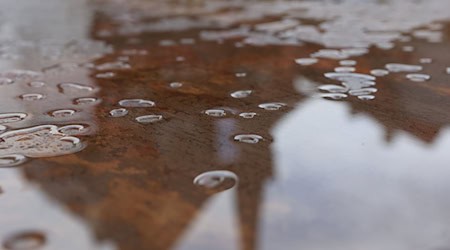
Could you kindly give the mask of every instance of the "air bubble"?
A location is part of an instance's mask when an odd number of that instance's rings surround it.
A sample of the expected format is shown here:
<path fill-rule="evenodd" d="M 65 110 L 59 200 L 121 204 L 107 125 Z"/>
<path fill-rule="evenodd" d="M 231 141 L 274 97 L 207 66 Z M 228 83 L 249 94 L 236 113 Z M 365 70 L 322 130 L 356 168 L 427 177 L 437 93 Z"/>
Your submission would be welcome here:
<path fill-rule="evenodd" d="M 163 118 L 163 116 L 161 115 L 143 115 L 145 116 L 140 116 L 136 118 L 136 121 L 140 123 L 154 123 L 162 120 Z"/>
<path fill-rule="evenodd" d="M 412 81 L 417 82 L 423 82 L 427 81 L 431 79 L 431 76 L 426 74 L 410 74 L 406 75 L 406 78 Z"/>
<path fill-rule="evenodd" d="M 114 109 L 109 112 L 110 114 L 110 116 L 115 117 L 123 117 L 127 115 L 128 114 L 128 110 L 123 108 L 117 108 L 119 109 Z"/>
<path fill-rule="evenodd" d="M 253 91 L 251 90 L 238 90 L 240 91 L 236 91 L 230 94 L 231 96 L 231 97 L 240 99 L 241 98 L 245 98 L 251 95 Z"/>
<path fill-rule="evenodd" d="M 123 107 L 153 107 L 155 106 L 155 102 L 149 100 L 139 99 L 125 99 L 120 101 L 119 100 L 119 105 Z"/>
<path fill-rule="evenodd" d="M 230 189 L 237 185 L 238 181 L 238 176 L 232 172 L 224 170 L 218 170 L 214 171 L 209 171 L 201 174 L 194 178 L 193 183 L 197 186 L 207 189 L 209 191 L 217 192 L 221 192 Z"/>
<path fill-rule="evenodd" d="M 285 103 L 278 102 L 274 102 L 272 103 L 267 103 L 259 104 L 258 107 L 266 110 L 273 111 L 279 110 L 284 107 L 287 106 Z"/>
<path fill-rule="evenodd" d="M 222 117 L 226 116 L 226 114 L 225 110 L 219 109 L 211 109 L 204 111 L 205 114 L 209 116 L 216 117 Z"/>
<path fill-rule="evenodd" d="M 236 135 L 234 138 L 234 140 L 239 142 L 251 144 L 255 144 L 260 142 L 260 141 L 264 139 L 262 136 L 254 134 L 239 134 L 241 135 Z"/>

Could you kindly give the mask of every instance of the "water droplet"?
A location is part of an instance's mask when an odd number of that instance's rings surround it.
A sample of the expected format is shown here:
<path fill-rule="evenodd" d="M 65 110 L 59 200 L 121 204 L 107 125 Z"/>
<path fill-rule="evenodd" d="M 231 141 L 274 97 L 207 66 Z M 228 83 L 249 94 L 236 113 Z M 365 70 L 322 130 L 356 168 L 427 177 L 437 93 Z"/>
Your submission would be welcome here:
<path fill-rule="evenodd" d="M 238 183 L 238 179 L 237 175 L 232 172 L 224 170 L 217 170 L 215 171 L 209 171 L 201 174 L 194 178 L 193 183 L 198 186 L 206 189 L 209 191 L 217 192 L 221 192 L 229 189 L 233 187 Z"/>
<path fill-rule="evenodd" d="M 27 116 L 27 114 L 23 113 L 2 113 L 4 114 L 0 114 L 0 124 L 7 123 L 17 122 L 22 120 L 26 118 Z"/>
<path fill-rule="evenodd" d="M 123 107 L 153 107 L 155 106 L 155 102 L 149 100 L 139 99 L 125 99 L 120 101 L 119 100 L 119 105 Z"/>
<path fill-rule="evenodd" d="M 377 89 L 375 88 L 361 88 L 363 89 L 359 89 L 351 90 L 350 89 L 349 94 L 353 96 L 359 96 L 370 95 L 377 92 Z"/>
<path fill-rule="evenodd" d="M 3 245 L 6 250 L 34 250 L 40 248 L 44 246 L 46 242 L 46 238 L 45 235 L 40 232 L 34 231 L 27 231 L 12 236 L 6 239 L 6 240 Z"/>
<path fill-rule="evenodd" d="M 244 113 L 240 113 L 239 116 L 246 119 L 250 119 L 254 118 L 257 114 L 258 113 L 252 112 L 242 112 Z"/>
<path fill-rule="evenodd" d="M 356 61 L 352 60 L 342 60 L 338 63 L 342 66 L 354 66 L 358 63 Z"/>
<path fill-rule="evenodd" d="M 71 92 L 73 91 L 78 92 L 82 91 L 89 92 L 94 90 L 94 88 L 90 86 L 84 85 L 77 83 L 71 83 L 65 82 L 67 83 L 60 83 L 58 86 L 61 92 L 65 93 L 67 92 Z"/>
<path fill-rule="evenodd" d="M 15 83 L 13 82 L 15 81 L 9 78 L 4 77 L 0 77 L 0 85 L 7 85 Z"/>
<path fill-rule="evenodd" d="M 403 46 L 402 49 L 404 52 L 412 52 L 416 49 L 412 46 Z"/>
<path fill-rule="evenodd" d="M 39 81 L 33 81 L 27 84 L 30 85 L 28 86 L 35 88 L 40 88 L 44 86 L 45 86 L 45 82 Z"/>
<path fill-rule="evenodd" d="M 230 94 L 233 98 L 245 98 L 251 95 L 253 91 L 251 90 L 238 90 L 240 91 L 236 91 Z"/>
<path fill-rule="evenodd" d="M 6 129 L 7 131 L 7 127 L 3 125 L 0 125 L 0 133 L 3 133 Z"/>
<path fill-rule="evenodd" d="M 449 74 L 450 74 L 450 67 L 447 67 L 446 69 L 446 73 Z"/>
<path fill-rule="evenodd" d="M 83 98 L 78 98 L 74 100 L 74 102 L 76 105 L 80 105 L 96 103 L 98 100 L 97 98 L 91 97 L 81 97 Z"/>
<path fill-rule="evenodd" d="M 285 103 L 275 102 L 273 103 L 267 103 L 259 104 L 258 107 L 263 109 L 273 111 L 278 110 L 286 106 L 286 104 Z"/>
<path fill-rule="evenodd" d="M 145 116 L 140 116 L 136 118 L 136 121 L 140 123 L 154 123 L 162 120 L 163 118 L 163 116 L 161 115 L 143 115 Z"/>
<path fill-rule="evenodd" d="M 426 74 L 409 74 L 405 77 L 408 79 L 415 82 L 423 82 L 427 81 L 431 79 L 431 76 Z"/>
<path fill-rule="evenodd" d="M 82 125 L 68 125 L 61 127 L 57 130 L 61 133 L 67 135 L 79 135 L 83 134 L 87 132 L 87 127 Z"/>
<path fill-rule="evenodd" d="M 239 78 L 242 78 L 247 76 L 247 73 L 243 72 L 238 72 L 240 73 L 236 73 L 235 76 Z"/>
<path fill-rule="evenodd" d="M 76 112 L 75 110 L 69 109 L 63 109 L 59 110 L 56 110 L 51 112 L 51 116 L 55 117 L 56 118 L 62 118 L 69 117 L 75 114 Z"/>
<path fill-rule="evenodd" d="M 386 69 L 387 69 L 391 72 L 417 72 L 422 70 L 423 68 L 422 66 L 418 65 L 399 64 L 395 63 L 390 63 L 385 65 Z"/>
<path fill-rule="evenodd" d="M 377 77 L 380 77 L 385 76 L 389 74 L 389 71 L 382 69 L 374 69 L 370 71 L 371 74 Z"/>
<path fill-rule="evenodd" d="M 259 135 L 253 134 L 242 134 L 240 135 L 236 135 L 234 138 L 234 140 L 239 142 L 251 144 L 255 144 L 263 140 L 263 137 Z"/>
<path fill-rule="evenodd" d="M 344 99 L 348 97 L 347 94 L 341 93 L 324 93 L 319 95 L 321 96 L 319 97 L 325 98 L 323 99 L 334 100 L 340 100 Z"/>
<path fill-rule="evenodd" d="M 107 78 L 111 78 L 115 76 L 116 74 L 113 72 L 106 72 L 104 73 L 100 73 L 96 74 L 96 78 L 100 78 L 104 79 Z"/>
<path fill-rule="evenodd" d="M 110 114 L 110 116 L 115 117 L 123 117 L 127 115 L 128 114 L 128 110 L 124 108 L 117 108 L 119 109 L 114 109 L 109 112 Z"/>
<path fill-rule="evenodd" d="M 345 66 L 347 67 L 337 67 L 333 70 L 335 70 L 335 72 L 346 73 L 354 72 L 356 69 L 353 67 L 349 67 Z"/>
<path fill-rule="evenodd" d="M 185 57 L 181 56 L 177 56 L 175 60 L 178 62 L 182 62 L 185 61 Z"/>
<path fill-rule="evenodd" d="M 374 100 L 375 98 L 375 96 L 371 95 L 362 95 L 358 96 L 358 99 L 363 100 Z"/>
<path fill-rule="evenodd" d="M 323 85 L 319 87 L 319 90 L 325 91 L 331 93 L 344 93 L 348 91 L 348 89 L 344 87 L 336 85 Z"/>
<path fill-rule="evenodd" d="M 355 81 L 359 82 L 372 81 L 376 80 L 377 79 L 373 76 L 364 74 L 356 73 L 349 73 L 333 72 L 329 72 L 331 73 L 326 73 L 324 74 L 327 78 L 344 82 L 348 82 Z"/>
<path fill-rule="evenodd" d="M 318 59 L 316 58 L 297 58 L 299 59 L 295 59 L 295 63 L 296 63 L 303 66 L 307 66 L 312 65 L 318 62 Z"/>
<path fill-rule="evenodd" d="M 33 101 L 40 100 L 44 98 L 44 95 L 36 93 L 32 93 L 28 94 L 24 94 L 19 97 L 25 101 Z"/>
<path fill-rule="evenodd" d="M 209 116 L 216 117 L 221 117 L 226 116 L 226 114 L 225 110 L 219 109 L 211 109 L 204 111 L 205 114 Z"/>
<path fill-rule="evenodd" d="M 3 168 L 16 166 L 21 164 L 25 162 L 27 159 L 26 157 L 20 154 L 6 154 L 8 155 L 4 155 L 0 156 L 0 168 Z M 1 142 L 0 145 L 2 144 Z"/>
<path fill-rule="evenodd" d="M 179 88 L 183 86 L 183 83 L 179 82 L 173 82 L 168 85 L 172 88 Z"/>
<path fill-rule="evenodd" d="M 421 58 L 419 61 L 420 63 L 425 64 L 429 64 L 433 62 L 433 59 L 431 58 Z"/>

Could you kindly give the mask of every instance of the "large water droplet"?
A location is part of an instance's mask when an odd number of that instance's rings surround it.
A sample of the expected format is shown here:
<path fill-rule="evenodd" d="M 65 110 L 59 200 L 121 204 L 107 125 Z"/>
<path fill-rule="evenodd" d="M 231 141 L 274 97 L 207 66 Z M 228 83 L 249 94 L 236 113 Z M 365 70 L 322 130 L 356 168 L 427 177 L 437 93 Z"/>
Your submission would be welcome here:
<path fill-rule="evenodd" d="M 119 105 L 123 107 L 153 107 L 155 106 L 155 102 L 149 100 L 139 99 L 125 99 L 120 101 L 119 100 Z"/>
<path fill-rule="evenodd" d="M 163 116 L 161 115 L 143 115 L 145 116 L 140 116 L 136 118 L 136 121 L 140 123 L 154 123 L 162 120 L 163 118 Z"/>
<path fill-rule="evenodd" d="M 117 108 L 119 109 L 114 109 L 110 111 L 110 115 L 113 117 L 122 117 L 127 115 L 128 114 L 128 110 L 124 108 Z"/>
<path fill-rule="evenodd" d="M 240 113 L 239 116 L 246 119 L 250 119 L 254 118 L 257 114 L 258 113 L 252 112 L 242 112 L 244 113 Z"/>
<path fill-rule="evenodd" d="M 203 112 L 205 113 L 205 114 L 209 116 L 216 117 L 221 117 L 226 116 L 226 114 L 225 110 L 219 109 L 209 109 Z"/>
<path fill-rule="evenodd" d="M 34 250 L 39 249 L 45 245 L 46 243 L 46 239 L 45 235 L 40 232 L 34 231 L 26 231 L 28 232 L 23 232 L 12 236 L 6 239 L 6 240 L 3 244 L 4 248 L 7 250 Z"/>
<path fill-rule="evenodd" d="M 6 154 L 8 155 L 4 155 L 0 156 L 0 168 L 11 167 L 19 165 L 25 162 L 27 159 L 24 155 L 18 154 Z M 1 147 L 3 148 L 2 142 L 0 142 Z"/>
<path fill-rule="evenodd" d="M 235 141 L 251 144 L 255 144 L 264 139 L 263 138 L 263 137 L 259 135 L 253 134 L 239 134 L 241 135 L 236 135 L 234 138 Z"/>
<path fill-rule="evenodd" d="M 26 118 L 27 116 L 27 114 L 23 113 L 2 113 L 4 114 L 0 114 L 0 124 L 16 122 L 20 121 Z"/>
<path fill-rule="evenodd" d="M 236 91 L 230 94 L 233 98 L 245 98 L 251 95 L 252 94 L 252 90 L 238 90 L 240 91 Z"/>
<path fill-rule="evenodd" d="M 274 102 L 272 103 L 267 103 L 259 104 L 258 107 L 266 110 L 273 111 L 278 110 L 286 106 L 286 104 L 284 103 L 278 102 Z"/>
<path fill-rule="evenodd" d="M 417 72 L 422 70 L 423 68 L 422 66 L 418 65 L 399 64 L 395 63 L 389 63 L 391 64 L 386 64 L 386 69 L 387 69 L 391 72 Z"/>
<path fill-rule="evenodd" d="M 40 100 L 44 98 L 44 95 L 37 93 L 31 93 L 27 94 L 24 94 L 19 97 L 25 101 L 33 101 Z"/>
<path fill-rule="evenodd" d="M 201 174 L 196 177 L 193 181 L 194 184 L 198 186 L 206 189 L 213 192 L 221 192 L 229 189 L 233 187 L 238 183 L 238 179 L 237 175 L 232 172 L 224 170 L 217 170 L 215 171 L 209 171 Z"/>
<path fill-rule="evenodd" d="M 431 79 L 431 76 L 426 74 L 407 74 L 406 77 L 408 79 L 415 82 L 423 82 L 427 81 Z"/>

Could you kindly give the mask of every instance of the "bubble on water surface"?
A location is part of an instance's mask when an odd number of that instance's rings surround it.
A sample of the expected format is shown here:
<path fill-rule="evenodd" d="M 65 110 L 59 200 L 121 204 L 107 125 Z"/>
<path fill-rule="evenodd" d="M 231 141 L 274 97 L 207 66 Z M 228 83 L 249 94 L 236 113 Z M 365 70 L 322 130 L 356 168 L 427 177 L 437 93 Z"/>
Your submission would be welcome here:
<path fill-rule="evenodd" d="M 21 99 L 25 101 L 33 101 L 40 100 L 44 98 L 44 95 L 37 93 L 31 93 L 27 94 L 24 94 L 20 96 Z"/>
<path fill-rule="evenodd" d="M 24 163 L 27 159 L 24 155 L 18 154 L 7 154 L 5 155 L 0 155 L 0 168 L 3 168 L 16 166 Z M 2 151 L 1 148 L 2 146 L 0 146 L 0 152 Z M 1 142 L 0 144 L 1 145 Z"/>
<path fill-rule="evenodd" d="M 136 121 L 140 123 L 154 123 L 162 120 L 163 118 L 163 116 L 161 115 L 143 115 L 145 116 L 140 116 L 136 118 Z"/>
<path fill-rule="evenodd" d="M 232 172 L 224 170 L 218 170 L 214 171 L 209 171 L 201 174 L 194 178 L 193 184 L 200 187 L 208 189 L 210 191 L 217 192 L 221 192 L 229 189 L 237 185 L 238 181 L 238 176 Z"/>
<path fill-rule="evenodd" d="M 422 70 L 423 68 L 422 66 L 418 65 L 401 64 L 397 63 L 390 63 L 385 65 L 386 69 L 390 71 L 391 72 L 417 72 Z"/>
<path fill-rule="evenodd" d="M 295 63 L 296 63 L 303 66 L 307 66 L 312 65 L 318 62 L 319 60 L 316 58 L 297 58 L 299 59 L 295 59 Z"/>
<path fill-rule="evenodd" d="M 238 90 L 240 91 L 236 91 L 230 94 L 231 96 L 231 97 L 239 99 L 241 98 L 245 98 L 251 95 L 253 91 L 251 90 Z"/>
<path fill-rule="evenodd" d="M 155 106 L 155 102 L 149 100 L 141 99 L 125 99 L 119 101 L 119 105 L 123 107 L 153 107 Z"/>
<path fill-rule="evenodd" d="M 370 74 L 374 76 L 379 77 L 385 76 L 389 74 L 389 71 L 384 69 L 374 69 L 370 71 Z"/>
<path fill-rule="evenodd" d="M 273 111 L 279 110 L 284 107 L 287 106 L 285 103 L 278 102 L 274 102 L 272 103 L 267 103 L 259 104 L 258 107 L 266 110 Z"/>
<path fill-rule="evenodd" d="M 71 109 L 59 109 L 61 110 L 56 110 L 51 112 L 50 114 L 52 117 L 59 118 L 64 118 L 72 116 L 76 113 L 76 111 Z"/>
<path fill-rule="evenodd" d="M 406 77 L 408 79 L 415 82 L 423 82 L 427 81 L 431 79 L 431 76 L 426 74 L 407 74 Z"/>
<path fill-rule="evenodd" d="M 110 116 L 115 117 L 123 117 L 127 115 L 128 114 L 128 110 L 124 108 L 117 108 L 119 109 L 114 109 L 109 112 L 110 114 Z"/>
<path fill-rule="evenodd" d="M 242 112 L 244 113 L 240 113 L 239 116 L 246 119 L 251 119 L 255 117 L 256 115 L 257 117 L 257 113 L 253 112 Z"/>
<path fill-rule="evenodd" d="M 222 117 L 226 116 L 226 114 L 225 110 L 219 109 L 209 109 L 203 112 L 205 113 L 205 114 L 209 116 L 216 117 Z"/>
<path fill-rule="evenodd" d="M 4 241 L 3 246 L 6 250 L 35 250 L 40 249 L 45 245 L 47 240 L 45 235 L 42 233 L 38 231 L 26 231 L 11 236 Z"/>
<path fill-rule="evenodd" d="M 0 115 L 0 124 L 16 122 L 20 121 L 26 118 L 27 116 L 27 114 L 25 113 L 3 113 L 1 114 Z"/>
<path fill-rule="evenodd" d="M 262 136 L 254 134 L 242 134 L 234 136 L 234 140 L 239 142 L 251 144 L 255 144 L 260 142 L 260 141 L 264 139 Z"/>

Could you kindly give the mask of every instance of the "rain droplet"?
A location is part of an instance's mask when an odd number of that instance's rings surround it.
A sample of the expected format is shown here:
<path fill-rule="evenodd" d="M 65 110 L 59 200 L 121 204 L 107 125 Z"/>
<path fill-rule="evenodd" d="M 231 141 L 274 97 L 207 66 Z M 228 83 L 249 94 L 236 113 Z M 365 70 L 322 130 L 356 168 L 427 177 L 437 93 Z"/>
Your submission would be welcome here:
<path fill-rule="evenodd" d="M 51 112 L 51 116 L 55 117 L 56 118 L 62 118 L 69 117 L 75 114 L 76 112 L 75 110 L 69 109 L 63 109 L 59 110 L 56 110 Z"/>
<path fill-rule="evenodd" d="M 238 90 L 240 91 L 236 91 L 230 94 L 233 98 L 245 98 L 251 95 L 253 91 L 251 90 Z"/>
<path fill-rule="evenodd" d="M 307 66 L 312 65 L 318 62 L 318 59 L 316 58 L 297 58 L 299 59 L 295 59 L 295 63 L 296 63 L 303 66 Z"/>
<path fill-rule="evenodd" d="M 240 113 L 239 116 L 246 119 L 250 119 L 254 118 L 257 114 L 258 113 L 252 112 L 242 112 L 244 113 Z"/>
<path fill-rule="evenodd" d="M 264 139 L 263 138 L 263 137 L 259 135 L 253 134 L 243 134 L 239 135 L 236 135 L 234 138 L 234 140 L 239 142 L 251 144 L 255 144 Z"/>
<path fill-rule="evenodd" d="M 46 242 L 46 238 L 45 235 L 40 232 L 34 231 L 27 231 L 12 236 L 6 239 L 6 240 L 3 245 L 5 249 L 10 250 L 34 250 L 40 248 L 44 246 Z"/>
<path fill-rule="evenodd" d="M 65 93 L 69 91 L 84 91 L 89 92 L 94 90 L 94 88 L 90 86 L 84 85 L 77 83 L 71 83 L 65 82 L 67 83 L 60 83 L 58 86 L 61 92 Z"/>
<path fill-rule="evenodd" d="M 205 114 L 209 116 L 216 117 L 221 117 L 226 116 L 226 114 L 225 110 L 219 109 L 211 109 L 204 111 Z"/>
<path fill-rule="evenodd" d="M 319 97 L 325 98 L 323 99 L 334 100 L 340 100 L 344 99 L 348 97 L 347 94 L 341 93 L 324 93 L 319 95 L 321 96 Z"/>
<path fill-rule="evenodd" d="M 27 159 L 26 157 L 20 154 L 7 154 L 9 155 L 4 155 L 0 156 L 0 168 L 4 168 L 16 166 L 21 164 L 25 162 Z M 1 142 L 0 145 L 2 144 Z"/>
<path fill-rule="evenodd" d="M 426 74 L 409 74 L 405 77 L 408 79 L 415 82 L 423 82 L 427 81 L 431 79 L 431 76 Z"/>
<path fill-rule="evenodd" d="M 162 120 L 163 118 L 163 116 L 161 115 L 143 115 L 145 116 L 140 116 L 136 118 L 136 121 L 140 123 L 154 123 Z"/>
<path fill-rule="evenodd" d="M 215 171 L 209 171 L 201 174 L 194 178 L 193 183 L 198 186 L 205 188 L 210 191 L 217 192 L 221 192 L 229 189 L 233 187 L 238 183 L 238 179 L 237 175 L 232 172 L 224 170 L 217 170 Z"/>
<path fill-rule="evenodd" d="M 389 74 L 389 71 L 382 69 L 374 69 L 369 72 L 374 76 L 379 77 L 385 76 Z"/>
<path fill-rule="evenodd" d="M 2 113 L 4 114 L 0 114 L 0 124 L 7 123 L 17 122 L 22 120 L 26 118 L 27 116 L 27 114 L 23 113 Z"/>
<path fill-rule="evenodd" d="M 183 86 L 183 83 L 179 82 L 173 82 L 168 85 L 172 88 L 179 88 Z"/>
<path fill-rule="evenodd" d="M 417 72 L 422 70 L 423 68 L 422 66 L 418 65 L 399 64 L 395 63 L 389 63 L 391 64 L 386 64 L 386 69 L 387 69 L 391 72 Z"/>
<path fill-rule="evenodd" d="M 32 93 L 28 94 L 24 94 L 19 97 L 25 101 L 33 101 L 40 100 L 44 98 L 44 95 L 36 93 Z"/>
<path fill-rule="evenodd" d="M 127 115 L 128 114 L 128 110 L 124 108 L 117 108 L 119 109 L 114 109 L 109 112 L 110 114 L 110 116 L 115 117 L 123 117 Z"/>
<path fill-rule="evenodd" d="M 259 104 L 258 107 L 263 109 L 273 111 L 278 110 L 286 106 L 286 104 L 284 103 L 279 102 L 275 102 L 273 103 L 267 103 Z"/>
<path fill-rule="evenodd" d="M 333 70 L 335 70 L 335 72 L 347 73 L 354 72 L 356 69 L 353 67 L 349 67 L 345 66 L 347 67 L 337 67 Z"/>
<path fill-rule="evenodd" d="M 125 99 L 120 101 L 119 100 L 119 105 L 123 107 L 153 107 L 155 106 L 155 102 L 149 100 L 139 99 Z"/>
<path fill-rule="evenodd" d="M 74 100 L 74 103 L 77 105 L 91 104 L 94 103 L 98 101 L 98 99 L 93 97 L 81 97 L 83 98 L 78 98 Z"/>
<path fill-rule="evenodd" d="M 358 63 L 356 61 L 352 60 L 342 60 L 338 63 L 342 66 L 354 66 Z"/>
<path fill-rule="evenodd" d="M 45 82 L 39 81 L 32 81 L 34 82 L 30 82 L 28 85 L 31 87 L 36 88 L 40 88 L 44 86 L 45 86 Z"/>

